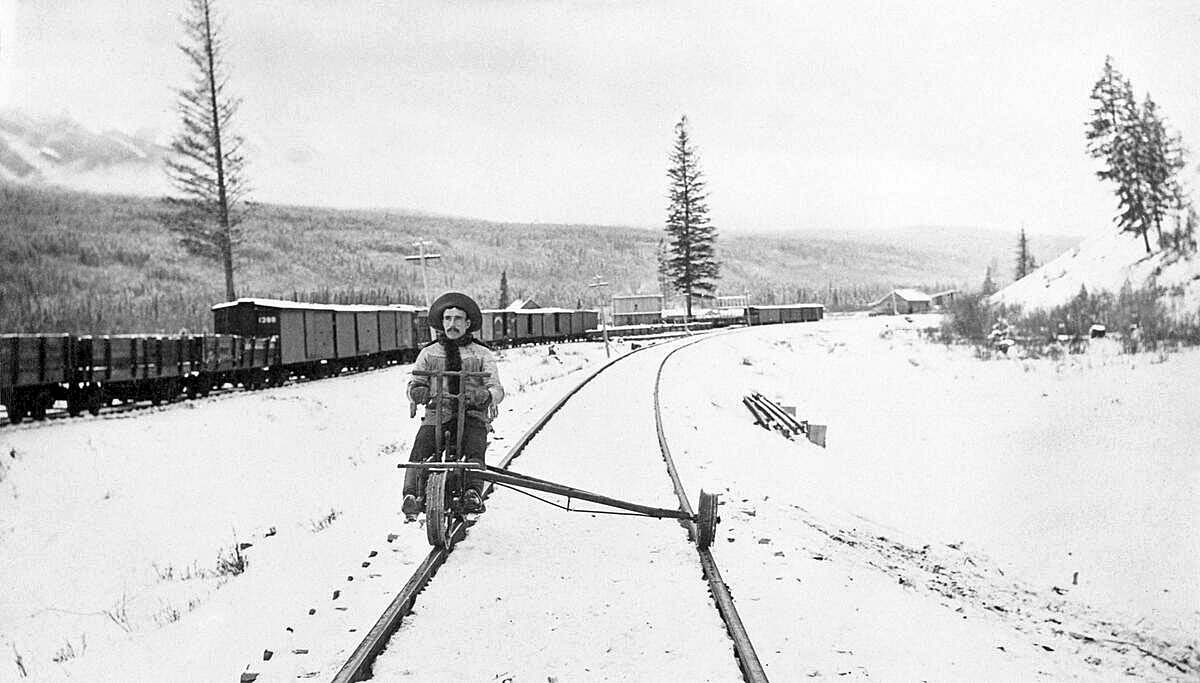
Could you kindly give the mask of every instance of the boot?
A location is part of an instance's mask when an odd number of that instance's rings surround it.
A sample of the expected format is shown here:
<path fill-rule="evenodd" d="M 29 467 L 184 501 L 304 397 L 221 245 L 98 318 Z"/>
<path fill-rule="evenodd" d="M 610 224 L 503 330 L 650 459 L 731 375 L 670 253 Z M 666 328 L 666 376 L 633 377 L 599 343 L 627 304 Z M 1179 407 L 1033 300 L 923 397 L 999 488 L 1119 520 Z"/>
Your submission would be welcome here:
<path fill-rule="evenodd" d="M 418 516 L 423 510 L 423 500 L 413 495 L 409 494 L 404 496 L 402 504 L 402 510 L 406 519 L 406 523 L 416 521 Z"/>
<path fill-rule="evenodd" d="M 468 488 L 463 495 L 463 501 L 464 511 L 468 513 L 475 514 L 481 513 L 485 511 L 485 506 L 481 494 L 476 490 L 472 488 Z"/>

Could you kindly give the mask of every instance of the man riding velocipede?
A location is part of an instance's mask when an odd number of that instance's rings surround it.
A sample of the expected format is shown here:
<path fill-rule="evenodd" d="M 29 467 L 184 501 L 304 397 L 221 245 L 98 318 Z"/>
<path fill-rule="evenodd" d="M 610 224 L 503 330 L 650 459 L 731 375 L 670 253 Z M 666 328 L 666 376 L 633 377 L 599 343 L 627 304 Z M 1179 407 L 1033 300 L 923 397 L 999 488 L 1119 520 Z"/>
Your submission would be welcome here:
<path fill-rule="evenodd" d="M 425 406 L 424 418 L 415 438 L 409 458 L 409 463 L 426 462 L 441 448 L 460 443 L 462 453 L 455 454 L 462 460 L 484 464 L 488 433 L 498 405 L 506 395 L 499 378 L 495 356 L 489 348 L 474 339 L 473 333 L 482 326 L 482 315 L 478 304 L 465 294 L 450 292 L 439 297 L 431 306 L 428 319 L 436 334 L 436 339 L 422 349 L 412 367 L 412 375 L 407 387 L 407 395 L 414 408 L 418 405 Z M 405 469 L 402 510 L 407 521 L 414 521 L 425 508 L 424 496 L 428 471 L 423 469 Z M 468 469 L 461 502 L 465 512 L 478 513 L 484 510 L 483 495 L 485 482 Z M 464 404 L 465 419 L 460 419 L 459 400 Z"/>
<path fill-rule="evenodd" d="M 717 527 L 719 496 L 701 490 L 697 513 L 682 499 L 679 508 L 660 508 L 631 502 L 496 467 L 487 466 L 484 459 L 491 419 L 504 395 L 492 350 L 474 340 L 470 333 L 480 328 L 482 316 L 476 303 L 461 293 L 448 293 L 438 298 L 430 308 L 429 321 L 442 321 L 436 340 L 421 350 L 414 364 L 407 390 L 414 416 L 418 403 L 427 408 L 407 463 L 398 465 L 405 469 L 402 509 L 407 521 L 414 521 L 424 511 L 427 539 L 435 547 L 450 548 L 458 537 L 459 522 L 484 511 L 483 496 L 487 483 L 518 490 L 553 494 L 567 499 L 565 505 L 530 494 L 534 498 L 564 510 L 594 514 L 628 514 L 681 521 L 702 550 L 710 547 Z M 621 511 L 572 508 L 572 501 L 585 501 Z"/>

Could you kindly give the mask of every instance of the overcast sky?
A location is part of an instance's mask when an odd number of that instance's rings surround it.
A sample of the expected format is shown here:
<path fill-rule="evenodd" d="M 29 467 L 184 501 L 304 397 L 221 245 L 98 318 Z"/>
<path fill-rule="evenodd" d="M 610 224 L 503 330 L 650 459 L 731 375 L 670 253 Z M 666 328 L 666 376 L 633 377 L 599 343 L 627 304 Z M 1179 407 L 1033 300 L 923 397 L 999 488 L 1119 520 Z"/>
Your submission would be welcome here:
<path fill-rule="evenodd" d="M 388 206 L 500 220 L 661 226 L 665 214 L 666 172 L 674 124 L 686 113 L 710 187 L 712 217 L 720 230 L 889 228 L 910 225 L 969 225 L 1044 233 L 1085 234 L 1112 223 L 1112 190 L 1095 179 L 1082 139 L 1091 90 L 1109 53 L 1140 95 L 1150 91 L 1171 125 L 1200 151 L 1200 3 L 1195 0 L 1038 2 L 680 2 L 223 0 L 232 89 L 244 99 L 238 128 L 253 142 L 251 177 L 259 200 L 341 206 Z M 184 0 L 0 0 L 0 91 L 6 103 L 35 113 L 66 113 L 96 128 L 152 129 L 165 139 L 174 130 L 173 89 L 187 80 L 177 20 Z"/>

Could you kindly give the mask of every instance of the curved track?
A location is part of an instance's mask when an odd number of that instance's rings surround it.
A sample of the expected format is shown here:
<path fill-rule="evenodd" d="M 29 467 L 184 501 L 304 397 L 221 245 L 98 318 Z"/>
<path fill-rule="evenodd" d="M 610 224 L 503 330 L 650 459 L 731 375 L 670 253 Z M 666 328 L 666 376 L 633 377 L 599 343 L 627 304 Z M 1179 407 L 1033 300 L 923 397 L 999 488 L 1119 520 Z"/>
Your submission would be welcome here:
<path fill-rule="evenodd" d="M 428 586 L 433 576 L 448 558 L 450 550 L 434 548 L 421 563 L 403 588 L 395 597 L 333 679 L 338 682 L 362 681 L 370 678 L 377 659 L 401 625 L 402 619 L 413 610 L 418 594 Z M 731 646 L 733 657 L 743 679 L 749 681 L 766 681 L 765 674 L 737 612 L 731 596 L 709 551 L 694 547 L 710 594 L 709 610 L 715 606 L 723 624 L 728 635 L 725 647 Z M 658 361 L 655 376 L 653 396 L 653 429 L 656 433 L 661 455 L 665 462 L 680 509 L 691 512 L 690 504 L 671 457 L 659 410 L 659 391 L 662 369 L 674 351 L 704 340 L 700 338 L 678 344 Z M 504 468 L 524 452 L 536 435 L 581 391 L 615 363 L 631 356 L 627 354 L 601 366 L 562 398 L 518 440 L 499 464 Z M 687 635 L 688 643 L 677 643 L 681 636 L 677 630 L 670 636 L 655 634 L 649 636 L 675 638 L 674 643 L 698 649 L 722 649 L 720 642 L 710 642 L 712 635 L 702 623 L 691 624 L 696 633 Z M 461 525 L 452 530 L 458 540 L 465 538 L 466 530 Z M 697 532 L 693 523 L 683 522 L 693 540 Z M 615 442 L 629 446 L 637 442 L 617 438 Z M 662 520 L 651 520 L 646 523 L 658 526 L 661 533 Z M 585 520 L 588 526 L 596 526 L 596 520 Z M 683 624 L 683 632 L 688 634 L 688 624 Z M 612 596 L 613 600 L 621 599 L 620 593 Z M 673 584 L 670 590 L 679 590 Z M 564 481 L 569 484 L 582 482 Z"/>

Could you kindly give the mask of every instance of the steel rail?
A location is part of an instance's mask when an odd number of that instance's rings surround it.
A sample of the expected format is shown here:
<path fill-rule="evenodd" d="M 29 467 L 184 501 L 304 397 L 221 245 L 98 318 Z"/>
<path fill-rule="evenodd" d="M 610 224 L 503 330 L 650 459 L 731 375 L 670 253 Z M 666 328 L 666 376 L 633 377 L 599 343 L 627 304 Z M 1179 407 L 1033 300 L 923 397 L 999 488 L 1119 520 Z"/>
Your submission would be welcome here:
<path fill-rule="evenodd" d="M 369 679 L 374 662 L 400 626 L 404 616 L 410 613 L 417 596 L 427 585 L 447 558 L 452 550 L 454 542 L 443 548 L 433 548 L 402 589 L 394 598 L 333 679 L 333 683 L 353 683 Z M 524 449 L 533 438 L 567 402 L 571 398 L 603 371 L 640 349 L 636 349 L 606 362 L 582 380 L 549 408 L 513 445 L 499 464 L 499 468 L 506 468 Z M 465 537 L 466 525 L 460 520 L 451 531 L 455 543 Z M 489 483 L 484 492 L 484 498 L 488 497 L 495 486 Z"/>
<path fill-rule="evenodd" d="M 404 587 L 394 598 L 333 679 L 331 683 L 352 683 L 371 679 L 373 663 L 399 628 L 404 617 L 410 613 L 418 595 L 428 584 L 452 551 L 454 542 L 443 548 L 432 548 Z M 768 681 L 734 605 L 733 599 L 709 550 L 700 548 L 699 557 L 703 573 L 709 584 L 714 601 L 734 645 L 734 650 L 745 680 L 754 683 Z M 696 524 L 690 520 L 695 516 L 670 455 L 662 425 L 659 397 L 662 371 L 666 362 L 676 351 L 703 340 L 699 338 L 681 345 L 668 353 L 661 362 L 656 374 L 654 394 L 655 419 L 660 448 L 680 504 L 680 509 L 688 518 L 679 520 L 693 539 L 697 537 Z M 506 468 L 571 398 L 596 377 L 615 363 L 646 347 L 642 347 L 610 360 L 591 373 L 550 407 L 513 445 L 498 465 L 500 469 Z M 460 521 L 451 531 L 455 542 L 466 536 L 466 525 Z M 484 493 L 485 498 L 493 491 L 495 485 L 489 481 Z"/>
<path fill-rule="evenodd" d="M 768 681 L 764 670 L 734 603 L 731 592 L 723 580 L 709 548 L 701 548 L 696 545 L 702 567 L 715 603 L 730 636 L 745 682 L 756 683 Z M 661 416 L 660 389 L 663 370 L 668 360 L 678 351 L 711 337 L 707 336 L 678 345 L 663 357 L 656 374 L 654 393 L 655 420 L 660 449 L 682 509 L 691 516 L 693 512 L 673 461 L 665 435 Z M 693 540 L 699 536 L 695 522 L 681 520 Z"/>

